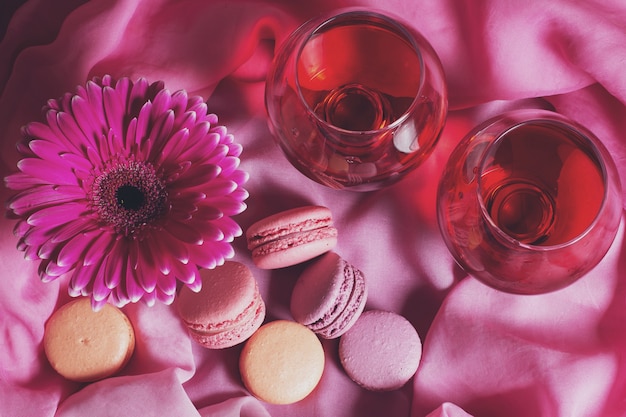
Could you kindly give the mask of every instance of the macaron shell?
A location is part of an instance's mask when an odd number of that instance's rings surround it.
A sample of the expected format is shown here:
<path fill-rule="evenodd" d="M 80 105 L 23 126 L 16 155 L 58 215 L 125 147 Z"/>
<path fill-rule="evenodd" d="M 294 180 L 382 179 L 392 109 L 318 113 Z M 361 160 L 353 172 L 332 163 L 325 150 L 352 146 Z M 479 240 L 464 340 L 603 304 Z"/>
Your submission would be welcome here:
<path fill-rule="evenodd" d="M 295 320 L 327 339 L 339 337 L 352 326 L 363 310 L 367 299 L 367 288 L 364 276 L 362 272 L 333 252 L 328 252 L 313 263 L 302 273 L 293 289 L 290 306 L 291 312 Z"/>
<path fill-rule="evenodd" d="M 334 248 L 337 243 L 337 231 L 333 224 L 331 211 L 327 208 L 322 206 L 304 206 L 281 212 L 260 220 L 249 227 L 246 232 L 248 248 L 252 251 L 252 259 L 256 266 L 262 269 L 278 269 L 298 264 L 314 258 Z"/>
<path fill-rule="evenodd" d="M 259 294 L 244 314 L 245 318 L 238 320 L 236 325 L 229 329 L 222 330 L 215 333 L 207 333 L 190 329 L 189 332 L 192 338 L 198 343 L 204 347 L 210 349 L 225 349 L 239 344 L 247 340 L 262 324 L 264 320 L 266 312 L 266 306 Z"/>
<path fill-rule="evenodd" d="M 273 214 L 256 222 L 249 227 L 246 232 L 246 236 L 248 244 L 248 248 L 252 250 L 256 247 L 265 244 L 267 241 L 274 240 L 282 236 L 302 231 L 309 231 L 332 225 L 332 213 L 327 207 L 319 206 L 303 206 Z"/>
<path fill-rule="evenodd" d="M 127 363 L 132 355 L 135 345 L 135 336 L 131 323 L 123 312 L 110 304 L 106 304 L 97 312 L 93 311 L 90 300 L 86 298 L 81 298 L 69 302 L 57 310 L 46 323 L 43 343 L 46 355 L 53 368 L 60 374 L 70 380 L 82 382 L 91 382 L 111 376 L 121 370 Z"/>
<path fill-rule="evenodd" d="M 233 346 L 246 340 L 263 322 L 265 315 L 265 305 L 252 272 L 245 264 L 228 260 L 224 264 L 213 269 L 203 269 L 199 271 L 202 279 L 202 288 L 197 294 L 186 287 L 182 287 L 177 300 L 179 316 L 188 329 L 193 339 L 205 347 L 213 349 L 219 349 Z"/>
<path fill-rule="evenodd" d="M 264 325 L 247 341 L 241 353 L 239 365 L 243 383 L 252 394 L 263 401 L 274 404 L 289 404 L 297 402 L 307 397 L 317 386 L 322 376 L 325 362 L 324 351 L 320 342 L 314 333 L 304 326 L 296 322 L 284 320 L 277 320 Z"/>
<path fill-rule="evenodd" d="M 339 343 L 339 355 L 341 363 L 348 376 L 354 381 L 366 389 L 376 391 L 388 391 L 398 389 L 405 385 L 413 376 L 418 368 L 422 352 L 422 345 L 418 333 L 408 320 L 400 315 L 390 312 L 374 310 L 363 313 L 351 329 L 342 336 Z"/>
<path fill-rule="evenodd" d="M 265 245 L 256 249 L 252 253 L 252 259 L 256 266 L 261 269 L 277 269 L 295 265 L 312 259 L 320 255 L 333 249 L 337 243 L 337 234 L 335 229 L 322 229 L 309 232 L 301 232 L 284 237 L 279 240 L 265 244 Z"/>

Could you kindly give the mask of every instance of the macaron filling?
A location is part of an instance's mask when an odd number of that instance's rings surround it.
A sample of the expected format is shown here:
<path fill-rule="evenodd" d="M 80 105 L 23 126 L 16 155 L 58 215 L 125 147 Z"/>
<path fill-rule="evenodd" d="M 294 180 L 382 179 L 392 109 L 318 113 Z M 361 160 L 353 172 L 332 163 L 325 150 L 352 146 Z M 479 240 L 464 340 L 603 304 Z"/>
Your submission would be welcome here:
<path fill-rule="evenodd" d="M 262 323 L 265 316 L 265 304 L 261 302 L 257 304 L 253 315 L 245 321 L 243 321 L 237 326 L 221 331 L 215 331 L 207 333 L 196 332 L 190 331 L 192 338 L 201 345 L 211 348 L 225 348 L 237 345 L 249 337 Z"/>
<path fill-rule="evenodd" d="M 253 256 L 262 256 L 270 253 L 277 252 L 291 248 L 296 245 L 301 245 L 322 240 L 325 239 L 337 237 L 337 231 L 334 227 L 328 226 L 324 226 L 316 229 L 308 229 L 290 233 L 282 233 L 271 240 L 268 236 L 258 240 L 257 242 L 264 242 L 259 244 L 256 246 L 252 246 Z"/>

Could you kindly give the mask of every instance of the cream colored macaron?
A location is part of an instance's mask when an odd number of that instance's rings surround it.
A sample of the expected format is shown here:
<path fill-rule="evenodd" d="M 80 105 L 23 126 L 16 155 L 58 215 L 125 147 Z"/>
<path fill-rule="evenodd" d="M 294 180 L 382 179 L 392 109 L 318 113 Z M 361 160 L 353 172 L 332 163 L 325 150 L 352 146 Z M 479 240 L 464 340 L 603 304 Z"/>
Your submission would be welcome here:
<path fill-rule="evenodd" d="M 283 320 L 277 320 L 264 325 L 246 342 L 240 357 L 240 372 L 244 384 L 253 395 L 266 402 L 274 404 L 290 404 L 302 400 L 310 394 L 318 384 L 322 376 L 325 362 L 323 347 L 315 334 L 305 326 L 293 321 Z"/>
<path fill-rule="evenodd" d="M 109 304 L 105 304 L 103 308 L 96 312 L 92 310 L 89 298 L 79 298 L 64 305 L 55 312 L 46 323 L 44 337 L 44 350 L 51 365 L 59 374 L 70 380 L 82 382 L 89 382 L 105 378 L 118 372 L 125 366 L 134 351 L 135 341 L 134 331 L 129 320 L 121 310 Z"/>

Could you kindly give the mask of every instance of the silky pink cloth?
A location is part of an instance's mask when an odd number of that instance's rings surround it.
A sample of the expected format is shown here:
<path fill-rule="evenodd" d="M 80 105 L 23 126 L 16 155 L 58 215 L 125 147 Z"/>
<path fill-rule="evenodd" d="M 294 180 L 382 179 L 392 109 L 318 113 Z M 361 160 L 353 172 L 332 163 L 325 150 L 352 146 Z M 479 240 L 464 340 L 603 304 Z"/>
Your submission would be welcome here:
<path fill-rule="evenodd" d="M 506 108 L 549 106 L 592 129 L 605 143 L 619 166 L 622 181 L 626 184 L 626 4 L 621 0 L 404 0 L 336 1 L 78 0 L 29 0 L 13 14 L 0 46 L 0 110 L 1 176 L 14 171 L 18 157 L 15 147 L 21 125 L 40 118 L 43 104 L 99 74 L 163 81 L 171 91 L 181 89 L 207 98 L 209 107 L 244 147 L 241 167 L 250 173 L 248 210 L 236 218 L 244 229 L 262 216 L 303 204 L 324 204 L 333 210 L 340 236 L 336 251 L 366 273 L 370 287 L 367 309 L 387 309 L 404 315 L 414 324 L 425 344 L 418 374 L 402 389 L 387 393 L 371 393 L 360 388 L 343 373 L 337 356 L 337 341 L 323 341 L 327 363 L 321 383 L 310 397 L 289 406 L 268 405 L 250 396 L 240 381 L 237 364 L 241 347 L 212 352 L 191 342 L 175 313 L 175 306 L 138 304 L 124 307 L 137 332 L 137 351 L 121 374 L 92 384 L 71 383 L 54 373 L 41 349 L 44 324 L 55 309 L 68 300 L 65 282 L 40 283 L 34 262 L 24 261 L 12 233 L 13 221 L 0 219 L 0 415 L 9 417 L 84 416 L 276 417 L 285 416 L 609 417 L 626 416 L 626 262 L 622 229 L 603 263 L 575 284 L 555 293 L 537 296 L 516 296 L 498 292 L 469 277 L 453 262 L 438 232 L 435 213 L 435 192 L 440 173 L 452 148 L 474 124 Z M 370 6 L 403 19 L 428 37 L 440 56 L 447 75 L 451 111 L 441 140 L 433 156 L 408 178 L 389 188 L 371 193 L 334 192 L 305 178 L 287 163 L 269 135 L 263 103 L 264 77 L 274 50 L 299 23 L 322 12 L 353 5 Z M 235 241 L 236 259 L 252 267 L 268 307 L 267 320 L 290 319 L 289 295 L 301 266 L 267 272 L 254 268 L 242 238 Z M 0 6 L 2 21 L 8 21 L 8 6 Z M 2 188 L 2 201 L 9 194 Z"/>

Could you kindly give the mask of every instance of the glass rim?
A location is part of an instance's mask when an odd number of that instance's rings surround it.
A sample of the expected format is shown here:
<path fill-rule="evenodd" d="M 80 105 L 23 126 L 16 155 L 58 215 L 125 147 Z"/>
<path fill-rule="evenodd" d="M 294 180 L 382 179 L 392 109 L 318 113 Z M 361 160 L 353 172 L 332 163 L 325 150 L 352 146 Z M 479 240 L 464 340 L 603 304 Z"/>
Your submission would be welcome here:
<path fill-rule="evenodd" d="M 294 63 L 296 67 L 294 79 L 298 98 L 304 105 L 307 112 L 319 123 L 331 130 L 343 135 L 376 135 L 395 130 L 405 122 L 415 110 L 423 91 L 425 80 L 425 64 L 420 47 L 415 37 L 407 27 L 396 19 L 376 11 L 357 9 L 344 11 L 334 16 L 326 18 L 320 23 L 315 25 L 298 48 Z M 409 107 L 398 117 L 392 122 L 382 128 L 367 130 L 349 130 L 334 125 L 319 117 L 304 97 L 298 75 L 297 66 L 306 45 L 317 35 L 331 28 L 336 27 L 346 26 L 343 22 L 352 17 L 373 17 L 377 19 L 380 26 L 387 29 L 400 36 L 409 43 L 419 62 L 419 83 L 418 88 Z M 355 21 L 348 24 L 355 25 Z"/>
<path fill-rule="evenodd" d="M 575 122 L 569 120 L 560 114 L 546 110 L 539 110 L 543 115 L 516 121 L 497 134 L 494 140 L 488 144 L 482 153 L 478 167 L 476 192 L 482 218 L 486 221 L 490 229 L 495 231 L 499 238 L 516 247 L 537 252 L 549 252 L 568 247 L 585 238 L 595 228 L 607 206 L 610 189 L 609 176 L 607 165 L 611 162 L 607 161 L 608 152 L 602 143 L 591 131 Z M 487 158 L 506 138 L 509 133 L 527 125 L 553 125 L 567 132 L 571 140 L 572 136 L 584 143 L 593 154 L 586 153 L 596 161 L 601 173 L 604 189 L 601 203 L 592 221 L 576 236 L 566 241 L 557 244 L 547 245 L 524 243 L 512 237 L 500 227 L 496 223 L 488 211 L 481 191 L 483 191 L 482 176 L 487 164 Z M 511 114 L 520 113 L 536 112 L 538 110 L 531 110 L 512 111 Z M 482 132 L 498 121 L 494 119 Z M 495 119 L 500 119 L 505 114 Z"/>

